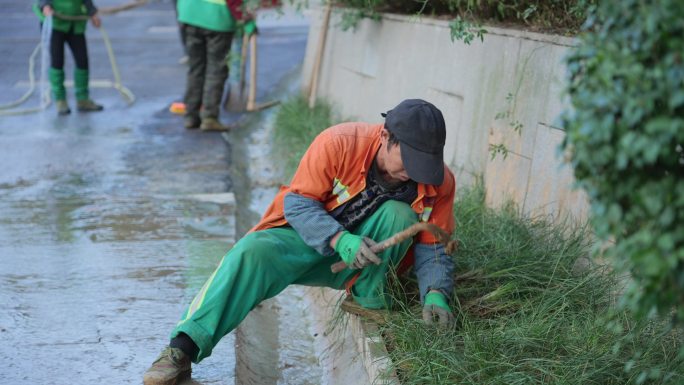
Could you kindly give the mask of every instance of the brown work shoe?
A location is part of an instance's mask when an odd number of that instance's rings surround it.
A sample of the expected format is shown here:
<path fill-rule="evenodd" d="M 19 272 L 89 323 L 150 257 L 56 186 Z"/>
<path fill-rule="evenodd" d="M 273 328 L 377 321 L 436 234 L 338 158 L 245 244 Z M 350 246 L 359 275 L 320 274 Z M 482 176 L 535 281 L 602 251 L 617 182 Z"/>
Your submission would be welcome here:
<path fill-rule="evenodd" d="M 213 118 L 203 118 L 200 126 L 200 130 L 205 131 L 229 131 L 231 127 L 221 124 L 217 119 Z"/>
<path fill-rule="evenodd" d="M 184 119 L 184 127 L 187 129 L 195 129 L 199 128 L 200 124 L 200 122 L 199 118 L 190 116 L 186 116 Z"/>
<path fill-rule="evenodd" d="M 181 349 L 169 347 L 166 347 L 161 353 L 144 375 L 143 380 L 144 385 L 176 385 L 181 381 L 191 376 L 191 363 L 190 359 Z"/>
<path fill-rule="evenodd" d="M 96 103 L 92 100 L 90 99 L 85 99 L 83 100 L 78 100 L 77 103 L 77 107 L 78 111 L 83 112 L 90 112 L 99 111 L 103 110 L 103 106 Z"/>
<path fill-rule="evenodd" d="M 56 100 L 56 106 L 58 115 L 65 115 L 70 114 L 71 111 L 66 100 Z"/>

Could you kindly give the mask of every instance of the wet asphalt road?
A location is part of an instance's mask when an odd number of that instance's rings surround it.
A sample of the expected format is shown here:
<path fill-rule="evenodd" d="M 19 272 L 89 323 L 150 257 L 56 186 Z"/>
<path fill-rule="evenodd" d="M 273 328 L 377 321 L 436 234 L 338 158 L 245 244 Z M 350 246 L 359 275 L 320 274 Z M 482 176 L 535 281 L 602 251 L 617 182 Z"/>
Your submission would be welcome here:
<path fill-rule="evenodd" d="M 91 96 L 106 107 L 104 112 L 57 117 L 53 106 L 44 112 L 19 116 L 0 116 L 0 302 L 5 310 L 0 313 L 0 382 L 4 384 L 139 384 L 143 373 L 167 341 L 167 335 L 191 299 L 245 225 L 237 214 L 235 196 L 244 197 L 250 194 L 238 193 L 230 170 L 235 164 L 233 149 L 245 135 L 231 134 L 236 142 L 228 144 L 219 134 L 184 130 L 181 118 L 168 112 L 169 103 L 182 99 L 186 67 L 177 63 L 182 55 L 171 2 L 153 1 L 144 7 L 103 18 L 103 25 L 110 36 L 124 83 L 138 98 L 130 107 L 114 89 L 92 89 Z M 39 40 L 38 24 L 25 0 L 5 0 L 0 28 L 0 105 L 16 99 L 26 91 L 28 57 Z M 303 57 L 308 29 L 302 22 L 271 19 L 261 25 L 258 99 L 264 99 L 281 86 L 282 79 L 297 71 Z M 230 334 L 215 350 L 214 355 L 192 370 L 195 381 L 202 384 L 235 384 L 234 334 Z M 92 80 L 113 78 L 100 33 L 89 26 L 88 39 Z M 256 123 L 238 114 L 224 115 L 224 121 Z M 118 5 L 120 0 L 95 1 L 101 7 Z M 35 94 L 24 107 L 36 107 L 39 98 Z M 67 57 L 67 79 L 71 79 L 71 56 Z M 68 90 L 71 102 L 74 108 L 73 89 Z"/>

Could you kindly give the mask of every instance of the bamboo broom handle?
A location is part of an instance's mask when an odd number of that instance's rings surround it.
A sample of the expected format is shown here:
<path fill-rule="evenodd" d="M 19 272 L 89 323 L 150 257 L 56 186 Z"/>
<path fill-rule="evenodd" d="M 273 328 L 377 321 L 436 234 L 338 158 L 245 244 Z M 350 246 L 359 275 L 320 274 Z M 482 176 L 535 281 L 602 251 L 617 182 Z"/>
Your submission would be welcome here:
<path fill-rule="evenodd" d="M 331 16 L 332 6 L 332 0 L 329 0 L 326 5 L 325 14 L 317 49 L 310 87 L 309 100 L 309 108 L 312 109 L 314 108 L 317 95 L 317 91 L 322 58 L 324 52 L 329 22 Z"/>
<path fill-rule="evenodd" d="M 240 71 L 239 76 L 239 95 L 241 98 L 243 97 L 246 83 L 246 68 L 248 44 L 248 38 L 247 34 L 243 33 L 243 37 L 242 41 L 241 50 Z"/>
<path fill-rule="evenodd" d="M 255 106 L 256 92 L 256 81 L 257 77 L 256 73 L 257 69 L 257 46 L 256 33 L 251 35 L 249 39 L 250 45 L 250 79 L 248 100 L 246 109 L 249 111 L 254 110 Z"/>

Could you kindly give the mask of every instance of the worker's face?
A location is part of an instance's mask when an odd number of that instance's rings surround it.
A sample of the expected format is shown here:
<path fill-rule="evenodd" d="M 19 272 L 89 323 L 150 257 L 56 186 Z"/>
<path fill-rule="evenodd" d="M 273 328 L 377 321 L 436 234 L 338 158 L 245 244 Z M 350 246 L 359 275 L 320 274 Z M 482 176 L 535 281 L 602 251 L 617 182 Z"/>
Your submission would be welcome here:
<path fill-rule="evenodd" d="M 383 174 L 383 177 L 389 182 L 404 182 L 410 179 L 404 167 L 402 159 L 400 145 L 398 144 L 389 145 L 389 133 L 383 129 L 381 136 L 381 140 L 382 146 L 379 151 L 378 156 L 378 166 Z"/>

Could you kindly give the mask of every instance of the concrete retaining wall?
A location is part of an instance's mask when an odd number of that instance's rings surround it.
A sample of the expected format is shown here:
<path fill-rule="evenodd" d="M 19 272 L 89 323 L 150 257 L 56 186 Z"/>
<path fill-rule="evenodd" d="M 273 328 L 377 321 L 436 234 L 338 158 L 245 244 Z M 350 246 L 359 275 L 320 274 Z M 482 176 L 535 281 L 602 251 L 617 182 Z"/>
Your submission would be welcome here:
<path fill-rule="evenodd" d="M 431 101 L 443 112 L 447 125 L 445 160 L 457 176 L 457 183 L 462 186 L 472 183 L 475 176 L 483 176 L 490 205 L 496 206 L 511 198 L 528 214 L 569 215 L 576 219 L 585 220 L 588 206 L 585 194 L 572 190 L 573 176 L 557 149 L 565 134 L 558 124 L 558 115 L 562 111 L 565 70 L 562 60 L 574 42 L 571 38 L 490 27 L 482 42 L 475 40 L 469 46 L 459 41 L 452 42 L 447 21 L 392 15 L 385 15 L 381 21 L 362 20 L 355 31 L 342 31 L 339 26 L 340 12 L 336 10 L 330 22 L 321 68 L 318 95 L 332 101 L 344 116 L 372 122 L 383 121 L 379 114 L 406 98 L 418 97 Z M 311 15 L 311 24 L 303 72 L 303 89 L 309 89 L 324 15 L 323 9 L 313 9 Z M 490 146 L 502 144 L 510 151 L 505 159 L 500 155 L 491 161 Z"/>

